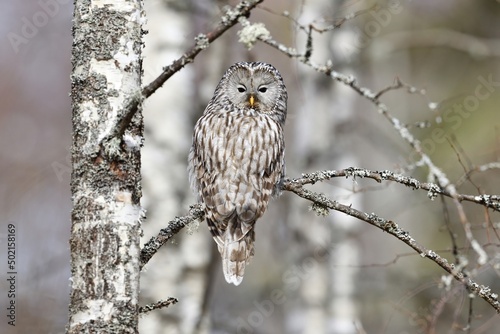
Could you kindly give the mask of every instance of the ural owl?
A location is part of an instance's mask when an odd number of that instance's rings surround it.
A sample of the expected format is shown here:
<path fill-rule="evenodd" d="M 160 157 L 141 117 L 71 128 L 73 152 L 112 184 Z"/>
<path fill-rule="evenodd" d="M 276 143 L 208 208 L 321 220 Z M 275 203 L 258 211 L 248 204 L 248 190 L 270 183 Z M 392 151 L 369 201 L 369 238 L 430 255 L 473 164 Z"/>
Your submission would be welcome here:
<path fill-rule="evenodd" d="M 245 268 L 254 254 L 254 223 L 264 214 L 271 196 L 279 195 L 285 171 L 284 146 L 284 127 L 287 111 L 287 91 L 280 73 L 272 65 L 259 62 L 241 62 L 233 65 L 225 72 L 203 114 L 196 124 L 188 160 L 188 168 L 191 187 L 197 196 L 199 202 L 205 204 L 205 216 L 210 230 L 221 254 L 224 277 L 228 283 L 239 285 L 243 278 Z"/>

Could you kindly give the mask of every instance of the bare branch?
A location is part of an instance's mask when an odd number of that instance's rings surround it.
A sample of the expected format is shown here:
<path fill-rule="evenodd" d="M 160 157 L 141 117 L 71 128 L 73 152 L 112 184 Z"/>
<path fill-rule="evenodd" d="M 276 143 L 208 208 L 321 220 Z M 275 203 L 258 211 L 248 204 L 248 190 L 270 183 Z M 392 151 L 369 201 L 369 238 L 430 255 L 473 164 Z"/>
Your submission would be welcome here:
<path fill-rule="evenodd" d="M 142 269 L 147 262 L 151 259 L 158 250 L 176 234 L 186 226 L 194 221 L 198 220 L 198 219 L 202 220 L 204 217 L 204 213 L 200 204 L 196 204 L 191 206 L 190 205 L 190 210 L 188 215 L 181 217 L 176 217 L 168 223 L 167 227 L 161 230 L 160 231 L 157 236 L 151 238 L 143 247 L 141 251 L 140 258 L 140 268 Z"/>
<path fill-rule="evenodd" d="M 461 177 L 456 183 L 459 185 L 463 184 L 472 174 L 477 173 L 488 171 L 494 169 L 500 169 L 500 162 L 492 162 L 482 165 L 478 166 L 474 166 Z"/>
<path fill-rule="evenodd" d="M 386 180 L 396 182 L 415 189 L 423 189 L 428 191 L 428 196 L 434 198 L 438 195 L 448 196 L 454 199 L 466 200 L 489 207 L 497 211 L 500 209 L 499 196 L 486 195 L 478 196 L 455 194 L 446 189 L 432 183 L 424 183 L 412 178 L 388 171 L 372 171 L 365 169 L 351 168 L 338 171 L 330 170 L 306 174 L 303 174 L 301 178 L 291 179 L 285 179 L 283 186 L 283 190 L 292 192 L 301 197 L 310 201 L 318 208 L 323 208 L 325 212 L 331 209 L 341 212 L 366 222 L 394 236 L 415 250 L 420 256 L 428 258 L 437 264 L 462 284 L 471 292 L 477 295 L 486 301 L 500 313 L 500 304 L 497 294 L 493 293 L 488 287 L 478 284 L 464 273 L 461 266 L 450 263 L 434 251 L 426 248 L 418 243 L 409 233 L 403 230 L 394 222 L 380 217 L 373 213 L 369 214 L 339 203 L 328 198 L 324 195 L 307 190 L 303 186 L 307 184 L 312 184 L 336 177 L 370 178 L 380 182 Z M 195 220 L 205 218 L 201 204 L 191 205 L 189 215 L 182 217 L 177 217 L 168 224 L 167 228 L 161 230 L 159 234 L 146 243 L 141 252 L 140 261 L 142 268 L 162 246 L 184 227 Z M 478 199 L 487 197 L 495 197 L 494 202 Z"/>
<path fill-rule="evenodd" d="M 446 228 L 450 236 L 450 239 L 452 247 L 452 253 L 455 259 L 455 264 L 457 265 L 461 263 L 462 262 L 460 257 L 459 256 L 457 241 L 457 237 L 451 226 L 449 211 L 447 207 L 445 199 L 443 195 L 440 196 L 440 197 L 443 210 L 443 216 Z"/>
<path fill-rule="evenodd" d="M 369 214 L 339 203 L 328 198 L 322 194 L 316 193 L 305 189 L 302 185 L 289 182 L 285 182 L 284 186 L 284 190 L 290 191 L 305 199 L 324 207 L 341 212 L 366 222 L 392 235 L 406 244 L 423 257 L 431 260 L 437 264 L 461 283 L 471 292 L 480 297 L 490 304 L 500 314 L 500 304 L 497 294 L 492 292 L 489 287 L 477 283 L 469 277 L 466 276 L 462 271 L 457 269 L 454 264 L 450 264 L 447 260 L 439 255 L 435 252 L 426 248 L 418 243 L 409 233 L 403 230 L 394 222 L 380 217 L 373 213 Z"/>
<path fill-rule="evenodd" d="M 139 313 L 141 314 L 145 314 L 154 310 L 155 310 L 168 307 L 177 303 L 179 299 L 172 297 L 170 297 L 166 300 L 160 300 L 154 303 L 139 307 Z"/>
<path fill-rule="evenodd" d="M 313 173 L 303 174 L 301 178 L 291 179 L 288 182 L 301 185 L 309 184 L 313 184 L 317 182 L 337 177 L 356 177 L 373 179 L 378 182 L 387 181 L 397 182 L 413 189 L 421 189 L 429 191 L 427 195 L 430 199 L 434 199 L 437 195 L 441 195 L 462 201 L 467 201 L 482 205 L 493 210 L 500 212 L 500 195 L 472 195 L 453 193 L 448 188 L 444 188 L 435 183 L 421 182 L 416 179 L 386 170 L 382 171 L 373 171 L 366 169 L 350 167 L 339 171 L 331 170 L 318 171 Z"/>
<path fill-rule="evenodd" d="M 333 23 L 325 27 L 321 28 L 315 25 L 312 26 L 315 31 L 322 33 L 334 30 L 339 28 L 346 22 L 365 14 L 367 14 L 372 11 L 378 10 L 381 7 L 376 3 L 368 8 L 353 12 L 349 13 L 342 17 L 333 20 Z M 327 23 L 332 20 L 324 20 L 320 21 L 315 21 L 316 24 L 321 23 Z"/>
<path fill-rule="evenodd" d="M 174 74 L 184 67 L 186 65 L 192 62 L 199 53 L 206 48 L 224 33 L 236 24 L 237 24 L 240 17 L 248 17 L 252 9 L 253 9 L 264 0 L 248 0 L 246 1 L 242 1 L 233 8 L 226 9 L 225 13 L 221 18 L 219 23 L 214 30 L 206 34 L 199 34 L 195 40 L 195 44 L 178 59 L 164 69 L 163 73 L 159 76 L 143 89 L 143 93 L 144 97 L 148 97 L 154 93 L 159 88 Z"/>
<path fill-rule="evenodd" d="M 399 77 L 395 77 L 393 84 L 384 88 L 375 95 L 375 99 L 379 99 L 382 95 L 390 91 L 399 89 L 404 88 L 406 88 L 408 93 L 411 94 L 419 94 L 423 96 L 427 95 L 426 94 L 426 90 L 424 89 L 419 89 L 413 86 L 402 81 Z"/>
<path fill-rule="evenodd" d="M 357 82 L 355 77 L 351 75 L 345 75 L 333 70 L 331 61 L 329 59 L 324 66 L 312 62 L 306 55 L 312 53 L 312 50 L 307 50 L 304 55 L 299 54 L 293 49 L 289 48 L 268 36 L 265 38 L 259 37 L 260 40 L 292 58 L 296 58 L 301 62 L 312 68 L 316 71 L 324 74 L 350 87 L 356 92 L 375 105 L 379 113 L 383 115 L 391 124 L 403 140 L 405 140 L 420 157 L 420 162 L 424 165 L 428 167 L 430 178 L 435 179 L 440 188 L 444 189 L 451 194 L 462 222 L 467 239 L 479 258 L 480 263 L 484 263 L 487 259 L 486 254 L 472 233 L 459 198 L 455 185 L 451 183 L 445 173 L 438 167 L 434 163 L 430 157 L 423 150 L 420 141 L 414 136 L 406 125 L 397 118 L 390 114 L 389 109 L 386 105 L 377 98 L 381 95 L 375 93 L 368 88 L 360 86 Z M 480 201 L 489 202 L 490 198 L 485 198 L 483 194 L 475 197 Z M 498 203 L 492 205 L 498 207 Z"/>
<path fill-rule="evenodd" d="M 413 189 L 422 189 L 428 191 L 427 195 L 431 200 L 440 195 L 457 199 L 460 201 L 467 201 L 475 203 L 500 212 L 500 196 L 496 195 L 473 195 L 457 194 L 453 195 L 449 190 L 433 183 L 421 182 L 416 179 L 386 170 L 382 171 L 373 171 L 366 169 L 350 167 L 339 171 L 331 170 L 318 171 L 313 173 L 303 174 L 301 178 L 290 179 L 286 179 L 284 185 L 284 190 L 290 190 L 286 187 L 300 186 L 311 184 L 338 177 L 367 178 L 372 179 L 380 183 L 383 181 L 392 181 L 406 186 Z M 150 239 L 143 247 L 140 258 L 141 268 L 146 264 L 159 249 L 162 246 L 187 225 L 198 219 L 203 221 L 204 213 L 201 205 L 195 204 L 190 207 L 190 211 L 188 215 L 181 217 L 177 217 L 168 223 L 167 227 L 161 230 L 158 235 Z"/>

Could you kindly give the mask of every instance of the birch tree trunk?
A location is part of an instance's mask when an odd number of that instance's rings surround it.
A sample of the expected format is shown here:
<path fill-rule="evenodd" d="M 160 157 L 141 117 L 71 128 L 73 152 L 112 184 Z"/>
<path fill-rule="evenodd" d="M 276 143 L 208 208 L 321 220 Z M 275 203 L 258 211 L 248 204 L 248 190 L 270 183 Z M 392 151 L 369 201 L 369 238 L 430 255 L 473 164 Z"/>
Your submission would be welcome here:
<path fill-rule="evenodd" d="M 188 181 L 186 164 L 194 125 L 191 118 L 198 117 L 204 109 L 196 103 L 199 97 L 194 91 L 199 84 L 195 83 L 194 67 L 207 63 L 197 61 L 171 77 L 158 92 L 150 97 L 144 107 L 147 145 L 143 148 L 143 185 L 144 193 L 143 204 L 148 214 L 147 222 L 144 226 L 143 243 L 147 241 L 166 225 L 171 217 L 184 215 L 189 205 L 195 202 Z M 151 260 L 144 268 L 141 278 L 141 304 L 149 304 L 173 295 L 182 302 L 168 309 L 152 312 L 141 318 L 139 329 L 141 333 L 157 334 L 162 333 L 194 333 L 201 316 L 207 281 L 207 273 L 212 243 L 209 233 L 205 229 L 189 234 L 183 231 L 175 235 L 175 242 L 168 243 Z M 163 67 L 176 59 L 189 47 L 197 33 L 209 27 L 196 28 L 200 19 L 196 14 L 198 4 L 193 1 L 170 3 L 163 1 L 150 1 L 145 3 L 145 9 L 148 20 L 147 26 L 150 33 L 145 37 L 144 62 L 144 83 L 152 82 L 163 71 Z"/>
<path fill-rule="evenodd" d="M 93 1 L 76 0 L 74 14 L 72 65 L 72 98 L 73 120 L 72 173 L 71 187 L 73 204 L 70 246 L 71 252 L 71 292 L 67 333 L 138 333 L 139 253 L 141 206 L 140 148 L 142 144 L 143 126 L 140 108 L 124 131 L 117 131 L 117 124 L 129 101 L 140 93 L 142 64 L 141 58 L 143 13 L 141 1 L 130 0 L 116 1 L 111 0 Z"/>

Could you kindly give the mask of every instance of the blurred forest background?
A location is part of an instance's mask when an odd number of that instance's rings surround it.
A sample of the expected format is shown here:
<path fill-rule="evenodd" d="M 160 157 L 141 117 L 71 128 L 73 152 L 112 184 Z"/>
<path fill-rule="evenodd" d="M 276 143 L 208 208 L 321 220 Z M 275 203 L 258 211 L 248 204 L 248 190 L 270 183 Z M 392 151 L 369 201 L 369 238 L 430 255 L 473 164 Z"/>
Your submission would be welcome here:
<path fill-rule="evenodd" d="M 369 225 L 336 212 L 321 218 L 310 210 L 310 203 L 288 192 L 273 202 L 258 224 L 256 253 L 239 288 L 224 282 L 218 253 L 204 222 L 196 229 L 181 232 L 150 261 L 141 277 L 141 305 L 171 296 L 178 298 L 180 303 L 141 317 L 141 333 L 395 333 L 497 333 L 500 319 L 492 307 L 479 298 L 471 298 L 462 285 L 452 280 L 434 263 L 421 257 L 398 240 Z M 324 65 L 330 59 L 334 71 L 355 76 L 359 84 L 376 92 L 393 84 L 395 77 L 419 89 L 415 94 L 404 89 L 388 92 L 381 99 L 422 143 L 425 151 L 462 194 L 498 194 L 500 183 L 500 1 L 487 0 L 399 1 L 327 0 L 292 1 L 267 0 L 252 12 L 249 22 L 263 22 L 275 40 L 303 52 L 307 36 L 296 23 L 325 28 L 356 12 L 364 11 L 331 31 L 313 33 L 313 62 Z M 6 251 L 7 223 L 15 224 L 18 231 L 17 333 L 64 333 L 69 295 L 70 170 L 71 118 L 70 92 L 72 3 L 66 0 L 12 1 L 3 5 L 0 14 L 0 101 L 0 169 L 1 255 Z M 238 40 L 238 24 L 216 41 L 144 103 L 146 141 L 143 150 L 143 205 L 148 212 L 144 230 L 144 243 L 176 216 L 185 215 L 194 198 L 188 186 L 186 163 L 193 128 L 226 68 L 238 61 L 264 61 L 274 64 L 283 76 L 289 92 L 286 144 L 287 175 L 293 177 L 319 170 L 358 167 L 399 172 L 428 182 L 429 169 L 418 164 L 418 157 L 374 106 L 348 87 L 260 42 L 250 51 Z M 489 256 L 485 263 L 478 262 L 478 256 L 468 245 L 457 211 L 450 199 L 428 199 L 426 191 L 409 189 L 399 184 L 379 183 L 369 180 L 336 179 L 309 187 L 343 203 L 396 222 L 419 242 L 453 262 L 459 257 L 471 277 L 495 291 L 500 292 L 499 215 L 477 205 L 463 203 L 473 234 Z M 148 33 L 145 37 L 143 85 L 148 84 L 193 44 L 195 35 L 213 30 L 226 5 L 236 5 L 237 1 L 145 0 Z M 0 306 L 6 308 L 6 280 L 1 278 Z M 2 314 L 1 333 L 13 333 Z M 484 173 L 475 167 L 495 162 Z M 2 255 L 1 276 L 8 272 Z M 457 241 L 458 255 L 452 254 L 453 240 Z M 36 22 L 34 31 L 25 27 Z"/>

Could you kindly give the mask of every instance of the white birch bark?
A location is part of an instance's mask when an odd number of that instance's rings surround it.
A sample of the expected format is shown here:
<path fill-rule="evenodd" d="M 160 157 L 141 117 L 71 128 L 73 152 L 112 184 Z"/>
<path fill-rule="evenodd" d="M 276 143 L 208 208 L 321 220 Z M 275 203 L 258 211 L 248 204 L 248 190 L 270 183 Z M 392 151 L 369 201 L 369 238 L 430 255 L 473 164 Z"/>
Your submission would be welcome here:
<path fill-rule="evenodd" d="M 140 93 L 141 81 L 141 61 L 143 12 L 141 1 L 131 0 L 116 1 L 110 0 L 90 1 L 76 0 L 74 13 L 72 71 L 73 146 L 72 151 L 72 178 L 71 185 L 73 205 L 70 246 L 71 250 L 71 292 L 67 333 L 138 333 L 139 255 L 140 219 L 142 215 L 140 203 L 141 194 L 140 155 L 143 128 L 140 107 L 122 137 L 112 138 L 119 118 L 124 113 L 127 102 Z"/>

